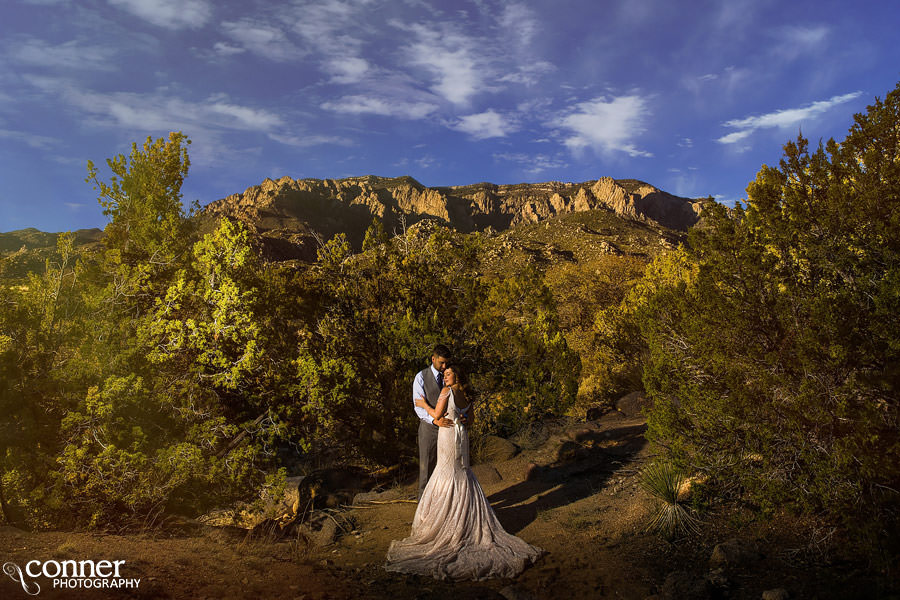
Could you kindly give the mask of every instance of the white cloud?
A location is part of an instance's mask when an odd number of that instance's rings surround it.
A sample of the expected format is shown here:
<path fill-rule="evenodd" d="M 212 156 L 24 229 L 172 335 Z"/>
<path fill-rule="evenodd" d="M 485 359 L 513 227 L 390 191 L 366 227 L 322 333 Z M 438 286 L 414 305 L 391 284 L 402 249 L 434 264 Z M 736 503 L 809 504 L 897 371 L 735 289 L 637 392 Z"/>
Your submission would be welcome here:
<path fill-rule="evenodd" d="M 525 45 L 529 44 L 535 35 L 540 29 L 538 21 L 533 11 L 524 4 L 512 4 L 506 5 L 499 19 L 499 24 L 505 31 L 514 32 L 514 36 L 520 44 Z"/>
<path fill-rule="evenodd" d="M 732 94 L 739 89 L 744 88 L 753 77 L 753 73 L 748 69 L 732 66 L 728 66 L 720 73 L 708 73 L 701 76 L 690 76 L 686 77 L 682 80 L 683 86 L 698 96 L 702 95 L 705 97 L 709 96 L 711 88 L 719 90 L 728 94 Z"/>
<path fill-rule="evenodd" d="M 282 62 L 295 60 L 307 54 L 289 40 L 280 28 L 247 18 L 238 21 L 228 22 L 223 22 L 221 26 L 223 33 L 252 53 L 277 62 Z"/>
<path fill-rule="evenodd" d="M 748 137 L 753 133 L 752 129 L 745 130 L 734 132 L 721 137 L 716 140 L 720 143 L 726 144 L 730 144 L 735 143 L 744 139 Z"/>
<path fill-rule="evenodd" d="M 574 133 L 564 141 L 570 149 L 577 152 L 589 147 L 595 151 L 605 153 L 624 152 L 633 157 L 639 156 L 650 157 L 651 153 L 638 149 L 633 142 L 645 129 L 645 122 L 649 114 L 645 100 L 636 94 L 611 98 L 599 97 L 590 101 L 579 103 L 570 111 L 557 119 L 555 124 Z"/>
<path fill-rule="evenodd" d="M 371 114 L 417 120 L 425 118 L 436 111 L 438 107 L 436 105 L 424 102 L 406 102 L 361 95 L 350 95 L 333 102 L 329 101 L 322 104 L 321 108 L 341 113 L 352 114 Z"/>
<path fill-rule="evenodd" d="M 538 83 L 541 76 L 555 71 L 556 67 L 552 63 L 545 61 L 538 61 L 529 63 L 518 65 L 515 71 L 507 74 L 497 80 L 501 82 L 517 83 L 532 86 Z"/>
<path fill-rule="evenodd" d="M 328 54 L 344 54 L 346 49 L 354 52 L 359 49 L 361 41 L 348 34 L 348 30 L 366 20 L 360 20 L 362 10 L 369 2 L 364 0 L 356 2 L 341 0 L 314 0 L 307 2 L 295 2 L 291 16 L 294 31 L 310 44 Z"/>
<path fill-rule="evenodd" d="M 299 36 L 309 51 L 320 56 L 322 70 L 331 76 L 330 83 L 345 84 L 356 84 L 372 72 L 370 63 L 360 55 L 364 44 L 362 37 L 372 20 L 372 15 L 365 14 L 364 10 L 371 2 L 367 0 L 314 0 L 307 2 L 295 2 L 287 20 L 291 23 L 292 30 Z"/>
<path fill-rule="evenodd" d="M 566 162 L 557 158 L 551 157 L 545 154 L 538 154 L 534 155 L 523 153 L 495 153 L 493 156 L 495 160 L 500 160 L 518 163 L 522 165 L 525 172 L 532 174 L 536 174 L 544 171 L 561 169 L 569 166 Z"/>
<path fill-rule="evenodd" d="M 76 113 L 82 125 L 88 128 L 108 128 L 133 136 L 137 134 L 160 135 L 170 131 L 181 131 L 193 140 L 192 159 L 197 158 L 199 163 L 212 164 L 225 162 L 236 155 L 236 151 L 228 148 L 224 136 L 232 133 L 277 134 L 288 125 L 283 117 L 269 110 L 236 104 L 223 94 L 213 95 L 198 101 L 186 100 L 173 96 L 170 90 L 162 89 L 150 93 L 116 92 L 97 92 L 83 88 L 65 79 L 27 75 L 23 78 L 50 97 L 61 99 L 67 108 Z"/>
<path fill-rule="evenodd" d="M 208 22 L 212 15 L 212 3 L 208 0 L 108 0 L 109 4 L 116 6 L 155 25 L 169 29 L 200 28 Z"/>
<path fill-rule="evenodd" d="M 198 113 L 202 117 L 204 110 L 217 117 L 216 122 L 221 126 L 234 129 L 254 131 L 267 131 L 283 125 L 284 123 L 281 117 L 269 111 L 242 106 L 229 103 L 216 96 L 204 103 L 197 105 Z"/>
<path fill-rule="evenodd" d="M 230 45 L 224 42 L 218 42 L 214 45 L 213 50 L 217 55 L 224 56 L 230 56 L 243 53 L 247 51 L 244 47 Z"/>
<path fill-rule="evenodd" d="M 827 111 L 835 106 L 852 100 L 860 96 L 862 92 L 855 92 L 833 97 L 827 100 L 815 102 L 805 107 L 780 110 L 758 116 L 754 116 L 727 121 L 724 125 L 738 130 L 715 140 L 723 144 L 731 144 L 746 138 L 758 129 L 767 128 L 789 128 Z"/>
<path fill-rule="evenodd" d="M 8 49 L 7 54 L 16 63 L 32 67 L 41 67 L 71 70 L 79 69 L 90 70 L 114 70 L 117 66 L 111 62 L 116 53 L 112 48 L 91 45 L 81 40 L 73 40 L 57 45 L 49 44 L 43 40 L 27 36 L 16 36 L 6 44 Z"/>
<path fill-rule="evenodd" d="M 433 92 L 455 105 L 466 105 L 473 96 L 487 88 L 485 79 L 492 71 L 486 61 L 474 53 L 472 49 L 480 47 L 478 40 L 446 28 L 440 31 L 420 24 L 408 26 L 395 22 L 394 25 L 414 34 L 418 40 L 404 47 L 407 63 L 414 67 L 421 67 L 432 76 L 432 84 L 430 88 Z"/>
<path fill-rule="evenodd" d="M 61 140 L 51 137 L 38 135 L 28 132 L 16 130 L 0 129 L 0 139 L 8 139 L 20 142 L 34 149 L 46 150 L 59 145 Z"/>
<path fill-rule="evenodd" d="M 778 42 L 773 48 L 773 54 L 784 60 L 792 60 L 802 55 L 817 52 L 825 43 L 830 34 L 830 28 L 821 24 L 817 26 L 787 26 L 776 29 L 773 33 Z"/>
<path fill-rule="evenodd" d="M 343 57 L 336 57 L 326 62 L 325 67 L 328 72 L 332 73 L 331 83 L 347 84 L 356 83 L 362 80 L 369 71 L 370 67 L 369 63 L 365 59 L 353 56 L 347 56 Z"/>
<path fill-rule="evenodd" d="M 309 134 L 297 135 L 286 135 L 274 133 L 269 133 L 268 137 L 273 140 L 286 145 L 298 147 L 307 147 L 319 145 L 333 145 L 350 146 L 354 143 L 347 138 L 336 136 L 314 135 Z"/>
<path fill-rule="evenodd" d="M 491 109 L 485 112 L 461 117 L 459 122 L 451 127 L 451 128 L 468 134 L 478 140 L 496 137 L 504 137 L 515 128 L 514 122 Z"/>
<path fill-rule="evenodd" d="M 431 167 L 436 161 L 435 156 L 427 155 L 417 159 L 414 161 L 419 168 L 423 169 L 427 169 Z"/>

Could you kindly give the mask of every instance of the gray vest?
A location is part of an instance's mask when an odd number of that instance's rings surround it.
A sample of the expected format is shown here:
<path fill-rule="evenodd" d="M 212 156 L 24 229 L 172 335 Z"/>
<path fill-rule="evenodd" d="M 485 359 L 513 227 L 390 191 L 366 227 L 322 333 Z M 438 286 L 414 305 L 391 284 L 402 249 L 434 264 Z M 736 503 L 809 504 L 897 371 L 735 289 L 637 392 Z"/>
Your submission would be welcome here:
<path fill-rule="evenodd" d="M 441 391 L 436 381 L 430 366 L 421 372 L 423 376 L 424 384 L 425 399 L 427 403 L 432 409 L 436 407 L 437 401 Z"/>

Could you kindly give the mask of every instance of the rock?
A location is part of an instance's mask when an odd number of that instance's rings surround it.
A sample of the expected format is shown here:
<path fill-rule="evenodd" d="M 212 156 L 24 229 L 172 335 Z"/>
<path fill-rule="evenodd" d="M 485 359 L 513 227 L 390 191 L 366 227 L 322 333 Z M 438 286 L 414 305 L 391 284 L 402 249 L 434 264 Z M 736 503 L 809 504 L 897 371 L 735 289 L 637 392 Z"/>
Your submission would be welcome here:
<path fill-rule="evenodd" d="M 701 579 L 696 579 L 688 573 L 680 571 L 676 571 L 669 574 L 666 578 L 659 596 L 663 600 L 706 600 L 710 596 L 706 581 Z"/>
<path fill-rule="evenodd" d="M 489 485 L 501 482 L 503 478 L 494 466 L 489 464 L 480 464 L 472 467 L 473 472 L 481 485 Z"/>
<path fill-rule="evenodd" d="M 407 496 L 402 488 L 397 487 L 379 491 L 362 492 L 357 494 L 353 497 L 352 505 L 363 504 L 373 501 L 386 501 L 395 500 L 408 497 Z"/>
<path fill-rule="evenodd" d="M 484 438 L 481 453 L 481 462 L 502 462 L 511 459 L 517 454 L 518 450 L 515 444 L 501 437 L 489 435 Z"/>
<path fill-rule="evenodd" d="M 313 543 L 317 546 L 322 547 L 330 545 L 334 542 L 337 536 L 337 525 L 330 519 L 323 522 L 322 527 L 318 532 L 316 532 L 312 538 Z"/>
<path fill-rule="evenodd" d="M 732 585 L 727 577 L 723 568 L 718 568 L 710 571 L 706 577 L 706 581 L 713 587 L 725 591 Z"/>
<path fill-rule="evenodd" d="M 286 507 L 289 507 L 291 514 L 297 514 L 300 500 L 299 488 L 304 478 L 303 476 L 286 477 L 286 485 L 284 495 L 282 502 Z"/>
<path fill-rule="evenodd" d="M 580 424 L 567 430 L 565 434 L 568 439 L 577 441 L 591 435 L 596 432 L 596 428 L 584 424 Z"/>
<path fill-rule="evenodd" d="M 235 509 L 216 509 L 198 517 L 197 521 L 205 525 L 217 527 L 222 526 L 231 526 L 235 524 Z"/>
<path fill-rule="evenodd" d="M 543 470 L 541 466 L 534 462 L 530 462 L 526 467 L 524 473 L 523 480 L 531 480 L 539 478 L 541 475 Z"/>
<path fill-rule="evenodd" d="M 328 546 L 334 543 L 337 538 L 338 532 L 336 524 L 330 519 L 326 519 L 321 524 L 320 529 L 314 529 L 311 525 L 305 524 L 297 526 L 297 533 L 307 539 L 310 545 L 320 548 Z"/>
<path fill-rule="evenodd" d="M 375 482 L 364 470 L 353 467 L 334 467 L 314 471 L 304 478 L 300 486 L 300 511 L 310 508 L 334 508 L 344 504 L 351 504 L 358 493 L 368 491 L 372 488 Z"/>
<path fill-rule="evenodd" d="M 303 503 L 300 490 L 304 477 L 299 476 L 286 478 L 286 486 L 282 495 L 273 495 L 272 490 L 266 489 L 260 494 L 261 508 L 254 507 L 249 503 L 238 503 L 229 508 L 213 510 L 197 518 L 197 522 L 203 525 L 223 527 L 228 526 L 234 526 L 249 530 L 268 520 L 276 520 L 295 516 Z"/>
<path fill-rule="evenodd" d="M 376 500 L 384 500 L 387 495 L 383 492 L 364 492 L 356 494 L 353 498 L 352 503 L 353 507 L 354 506 L 367 503 L 368 502 Z"/>
<path fill-rule="evenodd" d="M 601 251 L 608 254 L 619 255 L 624 254 L 619 248 L 612 244 L 604 240 L 602 240 L 597 244 Z"/>
<path fill-rule="evenodd" d="M 588 408 L 586 412 L 586 419 L 590 421 L 598 420 L 606 414 L 610 410 L 608 405 L 596 405 Z"/>
<path fill-rule="evenodd" d="M 628 417 L 636 417 L 643 416 L 643 410 L 651 405 L 650 401 L 643 392 L 636 391 L 628 394 L 616 401 L 615 406 L 616 410 Z"/>
<path fill-rule="evenodd" d="M 679 486 L 677 492 L 677 500 L 681 502 L 689 502 L 694 492 L 694 485 L 702 485 L 708 481 L 708 476 L 700 474 L 696 474 L 684 479 Z"/>
<path fill-rule="evenodd" d="M 774 589 L 767 590 L 762 593 L 762 600 L 788 600 L 790 596 L 787 590 L 783 588 L 778 588 Z"/>
<path fill-rule="evenodd" d="M 716 545 L 714 548 L 709 561 L 710 566 L 714 568 L 721 567 L 730 567 L 755 562 L 762 557 L 756 546 L 752 541 L 738 538 L 734 538 Z"/>
<path fill-rule="evenodd" d="M 670 228 L 685 230 L 697 221 L 702 211 L 703 201 L 680 198 L 659 190 L 653 186 L 632 180 L 623 180 L 617 181 L 609 177 L 602 177 L 595 182 L 590 190 L 600 205 L 605 205 L 621 216 L 638 220 L 651 220 Z"/>
<path fill-rule="evenodd" d="M 500 590 L 499 594 L 508 600 L 535 600 L 535 597 L 528 591 L 516 586 L 508 586 Z"/>

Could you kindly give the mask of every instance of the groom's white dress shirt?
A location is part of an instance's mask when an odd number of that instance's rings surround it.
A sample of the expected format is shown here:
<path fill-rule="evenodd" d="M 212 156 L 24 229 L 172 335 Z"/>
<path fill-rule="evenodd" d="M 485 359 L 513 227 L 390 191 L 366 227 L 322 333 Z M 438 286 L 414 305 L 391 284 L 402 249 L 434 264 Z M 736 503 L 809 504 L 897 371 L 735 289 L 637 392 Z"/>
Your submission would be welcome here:
<path fill-rule="evenodd" d="M 415 411 L 418 417 L 427 423 L 432 424 L 434 419 L 427 413 L 425 408 L 415 406 L 415 402 L 416 398 L 425 398 L 424 383 L 424 377 L 421 370 L 414 379 L 413 388 L 413 402 Z M 432 364 L 430 370 L 435 381 L 437 383 L 438 372 Z"/>

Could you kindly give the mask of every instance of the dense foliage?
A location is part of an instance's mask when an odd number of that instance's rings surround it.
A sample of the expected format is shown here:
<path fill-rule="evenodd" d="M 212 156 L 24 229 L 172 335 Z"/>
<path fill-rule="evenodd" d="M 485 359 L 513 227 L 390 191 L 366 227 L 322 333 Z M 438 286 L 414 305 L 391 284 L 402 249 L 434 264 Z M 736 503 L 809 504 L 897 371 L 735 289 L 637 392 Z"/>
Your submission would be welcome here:
<path fill-rule="evenodd" d="M 471 375 L 471 392 L 479 397 L 478 430 L 509 433 L 548 413 L 560 414 L 574 401 L 579 367 L 579 357 L 567 347 L 556 323 L 552 299 L 536 273 L 513 274 L 499 279 L 484 279 L 477 274 L 477 242 L 442 228 L 429 228 L 427 222 L 402 238 L 388 239 L 376 223 L 368 232 L 362 255 L 352 255 L 344 236 L 337 236 L 320 250 L 320 259 L 306 284 L 321 299 L 319 316 L 311 328 L 302 331 L 297 365 L 298 397 L 317 426 L 318 435 L 305 438 L 308 444 L 317 439 L 332 446 L 352 440 L 363 455 L 388 463 L 395 461 L 401 448 L 410 447 L 415 422 L 411 397 L 413 377 L 425 366 L 435 344 L 446 343 Z"/>
<path fill-rule="evenodd" d="M 650 436 L 682 464 L 711 473 L 721 484 L 744 491 L 762 507 L 791 506 L 864 528 L 875 539 L 890 539 L 890 527 L 897 525 L 900 502 L 900 368 L 900 122 L 900 86 L 857 116 L 844 142 L 831 141 L 811 152 L 803 136 L 787 144 L 779 168 L 764 166 L 749 187 L 747 205 L 730 211 L 718 205 L 705 213 L 705 225 L 691 231 L 689 248 L 682 251 L 687 262 L 660 260 L 670 268 L 649 272 L 643 290 L 634 290 L 642 300 L 630 307 L 635 318 L 623 321 L 639 328 L 644 346 L 643 382 L 656 403 L 649 417 Z"/>
<path fill-rule="evenodd" d="M 0 275 L 0 497 L 3 521 L 29 526 L 144 524 L 167 512 L 198 513 L 212 506 L 256 497 L 261 486 L 278 485 L 287 469 L 327 454 L 391 464 L 414 455 L 416 415 L 412 409 L 411 382 L 438 342 L 449 344 L 470 369 L 472 393 L 479 403 L 478 431 L 508 433 L 546 414 L 564 412 L 574 401 L 580 362 L 559 331 L 553 299 L 536 271 L 489 279 L 477 273 L 477 241 L 443 228 L 415 227 L 405 235 L 388 238 L 377 221 L 368 232 L 363 253 L 353 253 L 342 234 L 322 246 L 317 262 L 301 269 L 283 268 L 263 260 L 246 226 L 223 218 L 201 237 L 196 205 L 185 215 L 180 188 L 189 168 L 186 137 L 177 132 L 107 161 L 112 177 L 108 184 L 90 162 L 87 181 L 93 183 L 109 221 L 102 250 L 77 251 L 71 234 L 61 234 L 56 254 L 40 273 L 23 280 Z"/>

